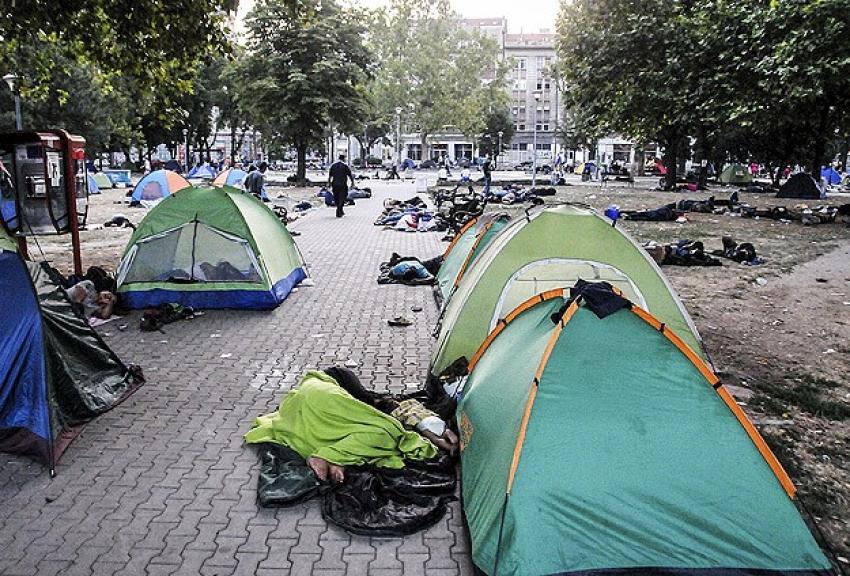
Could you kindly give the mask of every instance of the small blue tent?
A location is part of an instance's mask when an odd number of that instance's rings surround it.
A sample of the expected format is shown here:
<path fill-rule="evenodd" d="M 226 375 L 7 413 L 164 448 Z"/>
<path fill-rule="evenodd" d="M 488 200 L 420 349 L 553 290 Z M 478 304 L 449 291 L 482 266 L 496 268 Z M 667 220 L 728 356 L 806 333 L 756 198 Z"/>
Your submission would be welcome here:
<path fill-rule="evenodd" d="M 841 183 L 842 179 L 841 175 L 835 170 L 831 167 L 827 166 L 822 168 L 821 173 L 821 177 L 827 185 L 837 185 Z"/>
<path fill-rule="evenodd" d="M 24 261 L 17 252 L 13 241 L 0 229 L 0 329 L 0 451 L 33 455 L 47 463 L 51 470 L 66 447 L 79 432 L 83 423 L 110 409 L 135 389 L 135 380 L 127 368 L 74 308 L 54 273 L 48 266 Z"/>
<path fill-rule="evenodd" d="M 207 163 L 203 163 L 192 168 L 190 172 L 188 173 L 187 178 L 211 179 L 210 180 L 215 178 L 216 174 L 214 169 Z"/>
<path fill-rule="evenodd" d="M 88 192 L 90 195 L 95 194 L 99 194 L 101 193 L 92 173 L 87 171 L 87 180 Z"/>

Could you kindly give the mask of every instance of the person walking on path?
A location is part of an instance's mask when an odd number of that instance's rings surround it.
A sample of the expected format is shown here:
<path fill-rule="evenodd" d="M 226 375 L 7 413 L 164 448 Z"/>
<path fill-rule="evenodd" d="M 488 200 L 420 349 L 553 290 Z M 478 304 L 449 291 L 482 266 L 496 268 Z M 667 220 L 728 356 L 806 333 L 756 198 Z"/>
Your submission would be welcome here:
<path fill-rule="evenodd" d="M 331 165 L 329 169 L 329 183 L 331 187 L 336 207 L 336 217 L 340 219 L 344 214 L 343 208 L 348 196 L 348 180 L 350 180 L 352 187 L 355 186 L 354 177 L 349 167 L 345 162 L 345 154 L 340 154 L 337 162 Z"/>
<path fill-rule="evenodd" d="M 486 196 L 490 191 L 491 181 L 491 162 L 489 156 L 487 156 L 484 161 L 483 167 L 484 183 L 484 188 L 483 192 Z"/>

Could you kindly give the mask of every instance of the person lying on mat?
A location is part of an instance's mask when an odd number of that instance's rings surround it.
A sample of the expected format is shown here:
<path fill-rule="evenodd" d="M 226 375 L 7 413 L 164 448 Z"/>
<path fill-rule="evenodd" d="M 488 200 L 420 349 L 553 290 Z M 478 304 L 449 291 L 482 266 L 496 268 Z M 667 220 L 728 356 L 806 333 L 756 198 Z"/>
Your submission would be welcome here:
<path fill-rule="evenodd" d="M 288 446 L 304 458 L 319 479 L 339 483 L 345 480 L 344 467 L 367 465 L 397 469 L 403 468 L 405 460 L 427 460 L 436 457 L 439 451 L 433 442 L 414 431 L 406 429 L 400 421 L 366 402 L 359 400 L 324 371 L 308 371 L 297 388 L 286 394 L 276 412 L 257 418 L 253 429 L 244 436 L 247 443 L 272 442 Z M 429 434 L 442 443 L 436 430 L 429 430 Z M 446 435 L 447 446 L 452 444 Z"/>
<path fill-rule="evenodd" d="M 91 280 L 83 280 L 72 286 L 65 291 L 72 303 L 79 306 L 87 319 L 94 317 L 102 319 L 109 319 L 111 316 L 118 298 L 109 291 L 104 291 L 98 292 Z"/>

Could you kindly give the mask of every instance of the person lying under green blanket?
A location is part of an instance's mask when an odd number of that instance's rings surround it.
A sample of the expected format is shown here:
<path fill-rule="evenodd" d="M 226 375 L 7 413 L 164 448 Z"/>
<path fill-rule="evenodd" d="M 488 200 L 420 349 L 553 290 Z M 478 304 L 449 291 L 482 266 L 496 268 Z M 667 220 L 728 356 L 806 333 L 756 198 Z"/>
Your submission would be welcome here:
<path fill-rule="evenodd" d="M 344 478 L 343 467 L 367 464 L 386 468 L 403 469 L 405 459 L 424 460 L 435 457 L 439 451 L 434 444 L 416 432 L 406 429 L 400 421 L 357 399 L 340 387 L 334 379 L 321 371 L 308 371 L 298 387 L 286 394 L 277 411 L 257 418 L 253 429 L 244 436 L 247 443 L 272 442 L 289 446 L 305 459 L 320 480 L 330 479 L 335 482 L 342 482 Z"/>

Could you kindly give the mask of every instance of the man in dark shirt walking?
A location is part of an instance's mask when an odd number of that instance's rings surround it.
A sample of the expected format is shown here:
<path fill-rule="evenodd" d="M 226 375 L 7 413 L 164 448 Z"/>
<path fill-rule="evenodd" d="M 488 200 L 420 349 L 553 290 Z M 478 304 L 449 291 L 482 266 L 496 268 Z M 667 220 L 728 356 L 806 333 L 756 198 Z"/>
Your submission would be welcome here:
<path fill-rule="evenodd" d="M 484 188 L 483 192 L 486 196 L 490 191 L 492 173 L 491 161 L 489 155 L 485 158 L 483 166 L 484 184 Z"/>
<path fill-rule="evenodd" d="M 349 167 L 345 162 L 345 155 L 341 154 L 337 162 L 333 163 L 329 170 L 329 183 L 331 187 L 336 207 L 336 217 L 342 217 L 344 214 L 343 208 L 348 196 L 348 188 L 347 183 L 350 178 L 352 188 L 355 184 L 354 177 Z"/>

